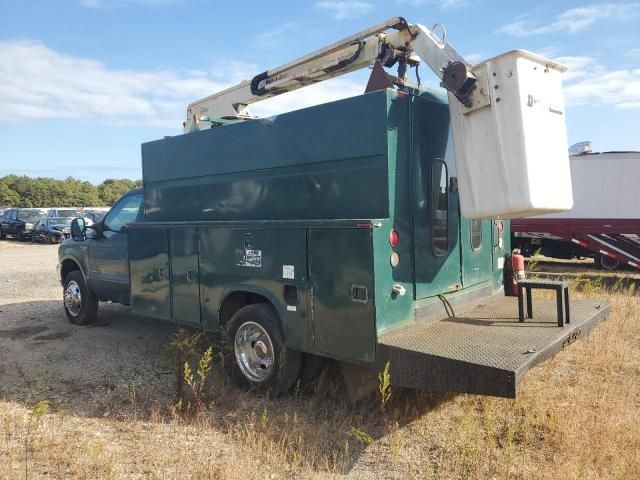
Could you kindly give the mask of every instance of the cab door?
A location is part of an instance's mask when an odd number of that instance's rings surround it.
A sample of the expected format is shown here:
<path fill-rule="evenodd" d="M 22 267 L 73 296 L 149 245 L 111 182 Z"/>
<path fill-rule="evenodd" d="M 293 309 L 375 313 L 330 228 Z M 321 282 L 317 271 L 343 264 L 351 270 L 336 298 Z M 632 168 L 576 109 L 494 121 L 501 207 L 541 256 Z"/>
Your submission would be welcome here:
<path fill-rule="evenodd" d="M 129 265 L 127 224 L 136 222 L 141 215 L 142 205 L 142 191 L 122 197 L 105 217 L 103 222 L 104 228 L 101 236 L 89 240 L 89 285 L 98 297 L 122 303 L 129 303 L 130 298 L 129 289 Z"/>
<path fill-rule="evenodd" d="M 460 241 L 460 222 L 459 205 L 453 149 L 449 134 L 449 113 L 447 104 L 433 99 L 414 97 L 412 120 L 412 156 L 414 192 L 413 218 L 414 230 L 415 294 L 418 299 L 458 290 L 462 287 Z"/>

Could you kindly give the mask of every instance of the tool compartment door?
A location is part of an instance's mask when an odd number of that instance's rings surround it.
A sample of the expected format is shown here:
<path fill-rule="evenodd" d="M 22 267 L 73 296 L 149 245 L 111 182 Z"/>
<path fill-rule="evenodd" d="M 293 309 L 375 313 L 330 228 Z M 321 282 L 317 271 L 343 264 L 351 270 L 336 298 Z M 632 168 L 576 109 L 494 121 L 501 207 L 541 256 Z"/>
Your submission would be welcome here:
<path fill-rule="evenodd" d="M 376 338 L 374 304 L 374 285 L 371 230 L 367 229 L 333 228 L 318 228 L 308 230 L 308 250 L 312 301 L 311 308 L 312 327 L 311 332 L 311 343 L 317 352 L 335 358 L 347 360 L 374 361 Z"/>
<path fill-rule="evenodd" d="M 128 234 L 128 246 L 130 262 L 130 273 L 131 299 L 134 312 L 143 315 L 167 320 L 171 318 L 169 275 L 168 236 L 167 229 L 163 227 L 136 227 L 129 228 Z"/>
<path fill-rule="evenodd" d="M 171 269 L 171 284 L 172 316 L 173 320 L 179 323 L 185 323 L 195 325 L 200 325 L 200 304 L 199 281 L 198 248 L 198 236 L 196 228 L 171 228 L 170 233 Z"/>
<path fill-rule="evenodd" d="M 462 277 L 462 283 L 465 288 L 492 279 L 492 220 L 473 220 L 462 218 L 461 223 Z"/>
<path fill-rule="evenodd" d="M 416 298 L 418 299 L 458 290 L 462 287 L 461 272 L 460 225 L 459 205 L 457 187 L 454 179 L 456 175 L 452 143 L 449 137 L 449 115 L 447 105 L 415 96 L 413 104 L 412 146 L 413 154 L 412 162 L 414 175 L 414 205 L 413 209 Z"/>

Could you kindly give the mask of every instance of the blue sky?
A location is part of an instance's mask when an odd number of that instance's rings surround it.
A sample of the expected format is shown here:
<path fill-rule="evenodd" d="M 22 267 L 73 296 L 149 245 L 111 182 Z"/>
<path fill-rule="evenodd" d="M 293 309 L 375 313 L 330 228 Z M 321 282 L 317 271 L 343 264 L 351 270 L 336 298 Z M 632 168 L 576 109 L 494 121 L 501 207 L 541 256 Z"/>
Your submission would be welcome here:
<path fill-rule="evenodd" d="M 557 0 L 530 2 L 465 0 L 251 1 L 159 0 L 0 0 L 0 176 L 11 173 L 62 178 L 70 175 L 95 182 L 111 177 L 140 178 L 140 143 L 180 133 L 188 103 L 302 55 L 394 15 L 405 16 L 410 22 L 428 25 L 441 21 L 447 28 L 449 41 L 472 63 L 515 48 L 524 48 L 558 60 L 571 68 L 565 77 L 569 143 L 591 139 L 594 150 L 640 150 L 640 3 L 625 1 L 586 2 Z M 268 115 L 362 93 L 369 72 L 361 71 L 253 105 L 253 114 Z M 422 67 L 422 77 L 436 86 L 435 77 Z"/>

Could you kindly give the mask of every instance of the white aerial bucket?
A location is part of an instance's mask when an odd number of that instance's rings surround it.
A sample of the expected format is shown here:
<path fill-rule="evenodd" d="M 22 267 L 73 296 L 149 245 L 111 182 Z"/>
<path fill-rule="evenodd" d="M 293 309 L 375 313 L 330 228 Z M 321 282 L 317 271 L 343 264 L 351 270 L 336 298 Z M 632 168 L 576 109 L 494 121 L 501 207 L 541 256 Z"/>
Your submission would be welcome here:
<path fill-rule="evenodd" d="M 469 218 L 514 218 L 570 210 L 573 203 L 561 75 L 567 69 L 552 61 L 526 51 L 516 50 L 488 60 L 473 67 L 472 71 L 478 77 L 476 89 L 471 96 L 472 107 L 466 107 L 450 94 L 449 101 L 462 216 Z"/>

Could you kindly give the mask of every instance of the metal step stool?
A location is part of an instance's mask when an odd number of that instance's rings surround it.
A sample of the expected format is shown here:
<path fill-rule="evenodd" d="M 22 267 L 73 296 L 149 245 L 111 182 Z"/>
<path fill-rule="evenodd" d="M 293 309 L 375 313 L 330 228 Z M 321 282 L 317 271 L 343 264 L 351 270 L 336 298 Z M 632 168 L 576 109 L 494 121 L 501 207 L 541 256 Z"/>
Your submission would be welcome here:
<path fill-rule="evenodd" d="M 569 283 L 565 281 L 545 280 L 523 280 L 517 282 L 519 321 L 524 322 L 523 290 L 526 290 L 527 318 L 533 318 L 533 310 L 531 289 L 548 289 L 556 291 L 557 314 L 558 327 L 562 327 L 566 324 L 570 324 L 570 311 L 569 288 Z M 564 310 L 563 307 L 563 296 L 564 298 Z"/>

